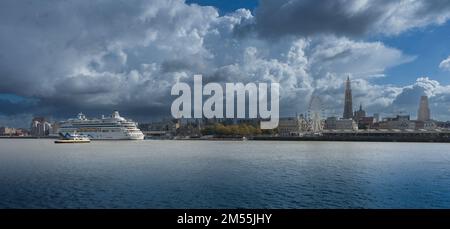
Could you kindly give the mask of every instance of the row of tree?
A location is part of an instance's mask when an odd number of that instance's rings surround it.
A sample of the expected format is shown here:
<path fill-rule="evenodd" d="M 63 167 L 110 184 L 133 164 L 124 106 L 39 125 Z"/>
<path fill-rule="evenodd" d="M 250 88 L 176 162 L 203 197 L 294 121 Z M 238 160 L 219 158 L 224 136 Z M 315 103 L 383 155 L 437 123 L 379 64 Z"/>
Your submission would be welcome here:
<path fill-rule="evenodd" d="M 229 136 L 253 136 L 265 134 L 273 134 L 275 130 L 262 130 L 258 127 L 250 124 L 242 124 L 226 125 L 219 123 L 205 127 L 202 131 L 202 134 L 205 135 Z"/>

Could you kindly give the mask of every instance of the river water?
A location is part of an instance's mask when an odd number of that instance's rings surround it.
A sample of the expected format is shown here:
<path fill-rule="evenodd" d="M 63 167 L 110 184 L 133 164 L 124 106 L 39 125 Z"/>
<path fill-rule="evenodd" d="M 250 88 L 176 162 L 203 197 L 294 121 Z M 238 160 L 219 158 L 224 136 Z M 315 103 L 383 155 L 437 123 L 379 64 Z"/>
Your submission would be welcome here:
<path fill-rule="evenodd" d="M 89 144 L 55 144 L 50 139 L 0 139 L 0 208 L 450 208 L 450 144 L 440 143 L 382 143 L 342 142 L 287 142 L 265 141 L 178 141 L 163 140 L 127 141 L 95 141 Z"/>

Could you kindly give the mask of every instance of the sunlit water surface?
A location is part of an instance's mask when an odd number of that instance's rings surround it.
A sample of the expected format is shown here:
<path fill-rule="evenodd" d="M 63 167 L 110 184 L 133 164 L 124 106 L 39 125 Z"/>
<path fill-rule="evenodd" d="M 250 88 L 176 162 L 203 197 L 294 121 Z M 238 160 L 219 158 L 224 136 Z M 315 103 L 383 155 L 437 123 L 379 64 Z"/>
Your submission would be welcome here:
<path fill-rule="evenodd" d="M 89 144 L 55 144 L 50 139 L 0 139 L 0 208 L 450 208 L 450 144 L 430 143 L 378 143 L 344 142 L 288 142 L 254 141 L 95 141 Z"/>

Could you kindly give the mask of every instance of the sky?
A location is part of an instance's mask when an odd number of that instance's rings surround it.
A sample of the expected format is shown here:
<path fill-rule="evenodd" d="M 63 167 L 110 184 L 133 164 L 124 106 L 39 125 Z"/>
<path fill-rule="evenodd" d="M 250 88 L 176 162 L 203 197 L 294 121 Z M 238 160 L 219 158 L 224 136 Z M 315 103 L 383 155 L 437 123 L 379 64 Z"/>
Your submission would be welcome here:
<path fill-rule="evenodd" d="M 0 126 L 29 127 L 32 116 L 45 116 L 54 120 L 66 119 L 82 112 L 92 117 L 118 110 L 125 116 L 141 122 L 169 117 L 171 102 L 176 98 L 170 95 L 170 89 L 177 82 L 191 82 L 194 74 L 202 74 L 205 82 L 276 82 L 280 84 L 280 109 L 282 117 L 307 112 L 311 96 L 318 96 L 327 115 L 341 116 L 343 111 L 344 82 L 348 75 L 352 81 L 354 109 L 361 103 L 368 114 L 379 113 L 384 117 L 407 113 L 415 119 L 420 96 L 429 95 L 432 118 L 439 120 L 450 120 L 450 2 L 443 0 L 381 0 L 377 1 L 355 0 L 324 0 L 319 2 L 311 0 L 231 0 L 227 1 L 211 0 L 66 0 L 21 1 L 5 0 L 0 2 Z"/>

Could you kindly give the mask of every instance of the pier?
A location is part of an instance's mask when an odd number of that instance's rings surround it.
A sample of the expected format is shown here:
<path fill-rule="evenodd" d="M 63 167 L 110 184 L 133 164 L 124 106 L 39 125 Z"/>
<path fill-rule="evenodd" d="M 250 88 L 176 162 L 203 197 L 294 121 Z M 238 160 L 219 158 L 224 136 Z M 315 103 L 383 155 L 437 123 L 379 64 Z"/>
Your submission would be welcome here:
<path fill-rule="evenodd" d="M 270 140 L 293 141 L 355 141 L 378 142 L 450 142 L 450 131 L 440 131 L 436 130 L 430 131 L 412 130 L 408 131 L 392 130 L 364 130 L 362 131 L 325 131 L 319 134 L 306 134 L 302 136 L 257 136 L 252 138 L 252 140 Z"/>

